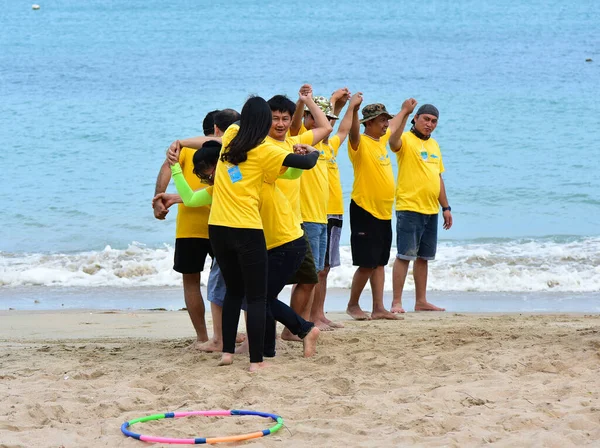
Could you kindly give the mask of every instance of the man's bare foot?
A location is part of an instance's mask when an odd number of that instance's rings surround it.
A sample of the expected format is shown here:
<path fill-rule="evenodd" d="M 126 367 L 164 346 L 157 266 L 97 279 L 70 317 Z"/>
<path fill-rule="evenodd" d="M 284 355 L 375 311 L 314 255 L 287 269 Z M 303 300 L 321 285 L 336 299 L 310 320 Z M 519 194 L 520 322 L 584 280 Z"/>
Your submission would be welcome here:
<path fill-rule="evenodd" d="M 303 343 L 304 357 L 311 357 L 316 353 L 317 341 L 319 337 L 320 331 L 315 325 L 311 330 L 302 340 Z"/>
<path fill-rule="evenodd" d="M 245 341 L 246 341 L 246 335 L 243 333 L 237 333 L 236 338 L 236 343 L 241 343 Z"/>
<path fill-rule="evenodd" d="M 202 349 L 200 348 L 202 345 L 207 343 L 211 341 L 210 340 L 206 341 L 202 341 L 196 340 L 195 341 L 185 348 L 185 350 L 194 351 L 198 351 Z"/>
<path fill-rule="evenodd" d="M 247 354 L 249 351 L 249 344 L 247 340 L 244 340 L 244 342 L 242 342 L 242 344 L 235 348 L 235 354 Z"/>
<path fill-rule="evenodd" d="M 338 322 L 334 322 L 326 318 L 322 320 L 324 322 L 332 328 L 335 329 L 344 328 L 344 326 L 343 324 Z"/>
<path fill-rule="evenodd" d="M 332 327 L 325 322 L 321 320 L 313 320 L 313 322 L 317 328 L 321 331 L 333 331 L 333 327 Z"/>
<path fill-rule="evenodd" d="M 285 329 L 281 332 L 281 339 L 283 340 L 295 342 L 300 342 L 303 340 L 298 337 L 299 336 L 292 334 L 287 328 L 283 328 Z"/>
<path fill-rule="evenodd" d="M 231 365 L 233 362 L 233 354 L 227 353 L 223 353 L 220 362 L 217 364 L 220 366 L 224 366 Z"/>
<path fill-rule="evenodd" d="M 402 314 L 406 312 L 402 306 L 403 305 L 395 305 L 393 303 L 390 311 L 395 314 Z"/>
<path fill-rule="evenodd" d="M 438 307 L 428 302 L 426 302 L 422 304 L 415 304 L 415 311 L 445 311 L 445 308 Z"/>
<path fill-rule="evenodd" d="M 354 305 L 352 306 L 348 306 L 346 313 L 352 317 L 353 319 L 361 321 L 367 320 L 371 320 L 371 317 L 361 309 L 359 305 Z"/>
<path fill-rule="evenodd" d="M 201 343 L 197 342 L 188 347 L 189 350 L 195 350 L 205 352 L 219 352 L 223 350 L 223 345 L 222 341 L 216 341 L 213 339 L 209 339 L 211 340 Z"/>
<path fill-rule="evenodd" d="M 383 310 L 373 311 L 371 314 L 371 319 L 375 320 L 379 320 L 383 319 L 388 320 L 400 320 L 404 319 L 396 314 L 395 314 L 384 309 Z"/>
<path fill-rule="evenodd" d="M 270 366 L 270 364 L 263 361 L 264 362 L 256 363 L 250 363 L 249 372 L 252 373 L 253 373 L 259 370 Z"/>

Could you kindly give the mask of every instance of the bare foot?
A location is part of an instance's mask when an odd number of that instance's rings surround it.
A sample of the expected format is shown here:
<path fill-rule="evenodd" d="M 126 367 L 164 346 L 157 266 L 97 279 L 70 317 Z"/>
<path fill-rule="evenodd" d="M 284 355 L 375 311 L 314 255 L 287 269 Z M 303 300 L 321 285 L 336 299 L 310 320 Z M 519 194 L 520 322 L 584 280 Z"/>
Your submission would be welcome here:
<path fill-rule="evenodd" d="M 322 320 L 313 320 L 314 323 L 317 328 L 321 331 L 333 331 L 333 328 Z"/>
<path fill-rule="evenodd" d="M 297 336 L 293 334 L 286 328 L 284 328 L 284 329 L 281 333 L 281 339 L 283 340 L 297 342 L 301 342 L 302 340 Z"/>
<path fill-rule="evenodd" d="M 241 345 L 235 348 L 235 354 L 247 354 L 249 351 L 249 344 L 247 340 L 244 340 Z"/>
<path fill-rule="evenodd" d="M 211 341 L 203 341 L 195 340 L 194 342 L 185 348 L 185 350 L 195 351 L 202 350 L 198 347 L 201 347 L 202 345 L 207 343 Z"/>
<path fill-rule="evenodd" d="M 355 305 L 353 306 L 348 306 L 346 313 L 356 320 L 362 321 L 371 319 L 371 317 L 361 309 L 359 305 Z"/>
<path fill-rule="evenodd" d="M 428 302 L 423 303 L 425 304 L 415 304 L 415 311 L 445 311 L 445 308 L 438 307 Z"/>
<path fill-rule="evenodd" d="M 325 317 L 324 316 L 321 320 L 334 329 L 339 328 L 344 328 L 344 326 L 342 323 L 334 322 L 330 320 Z"/>
<path fill-rule="evenodd" d="M 393 305 L 393 303 L 390 311 L 395 314 L 402 314 L 406 312 L 402 306 L 403 305 Z"/>
<path fill-rule="evenodd" d="M 241 343 L 245 341 L 246 341 L 246 335 L 243 333 L 237 333 L 236 338 L 236 343 Z"/>
<path fill-rule="evenodd" d="M 259 370 L 270 366 L 270 364 L 263 361 L 264 362 L 256 363 L 250 363 L 249 372 L 252 373 L 253 373 Z"/>
<path fill-rule="evenodd" d="M 302 341 L 303 342 L 304 356 L 308 358 L 312 356 L 316 353 L 317 341 L 319 337 L 320 331 L 315 325 L 311 330 L 304 338 Z"/>
<path fill-rule="evenodd" d="M 220 366 L 227 366 L 232 364 L 233 362 L 233 354 L 227 353 L 223 353 L 220 362 L 217 364 Z"/>
<path fill-rule="evenodd" d="M 210 339 L 210 340 L 202 343 L 196 342 L 188 347 L 188 350 L 195 350 L 205 352 L 218 352 L 222 351 L 223 347 L 222 341 L 215 341 L 214 339 Z"/>
<path fill-rule="evenodd" d="M 378 320 L 382 319 L 389 320 L 402 320 L 403 318 L 397 315 L 384 309 L 385 310 L 373 311 L 371 314 L 371 318 L 374 320 Z"/>

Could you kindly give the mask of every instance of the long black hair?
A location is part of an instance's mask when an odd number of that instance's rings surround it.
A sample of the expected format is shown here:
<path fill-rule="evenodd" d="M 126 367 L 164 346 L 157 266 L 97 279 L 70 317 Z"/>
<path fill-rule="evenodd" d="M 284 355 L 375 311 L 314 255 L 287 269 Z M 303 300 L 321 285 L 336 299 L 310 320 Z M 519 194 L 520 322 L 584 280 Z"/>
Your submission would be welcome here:
<path fill-rule="evenodd" d="M 221 158 L 222 161 L 237 165 L 247 160 L 247 153 L 264 141 L 269 132 L 272 121 L 272 115 L 270 107 L 264 99 L 257 96 L 253 96 L 248 99 L 242 108 L 239 131 L 222 153 Z"/>

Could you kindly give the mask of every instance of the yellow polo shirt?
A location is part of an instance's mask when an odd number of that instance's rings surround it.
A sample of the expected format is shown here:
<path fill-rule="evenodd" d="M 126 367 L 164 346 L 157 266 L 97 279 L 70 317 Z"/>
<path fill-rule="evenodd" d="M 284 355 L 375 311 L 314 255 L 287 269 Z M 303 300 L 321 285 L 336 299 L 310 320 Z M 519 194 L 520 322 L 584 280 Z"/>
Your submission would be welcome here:
<path fill-rule="evenodd" d="M 359 206 L 380 220 L 391 220 L 394 200 L 394 192 L 395 188 L 393 172 L 391 162 L 386 146 L 391 134 L 389 128 L 385 135 L 378 140 L 361 133 L 359 145 L 356 151 L 352 149 L 350 142 L 348 144 L 348 153 L 354 169 L 354 180 L 351 198 Z"/>
<path fill-rule="evenodd" d="M 401 148 L 396 154 L 398 165 L 398 170 L 396 194 L 396 211 L 412 211 L 424 214 L 437 214 L 439 210 L 440 180 L 440 174 L 444 172 L 444 167 L 442 157 L 438 143 L 432 138 L 425 140 L 421 140 L 411 132 L 403 132 Z"/>
<path fill-rule="evenodd" d="M 210 205 L 199 207 L 187 207 L 182 204 L 178 204 L 178 210 L 176 220 L 176 238 L 203 238 L 208 239 L 208 220 L 210 212 Z M 196 150 L 188 147 L 183 147 L 180 152 L 179 161 L 183 175 L 192 190 L 199 190 L 207 187 L 193 172 L 193 156 Z"/>

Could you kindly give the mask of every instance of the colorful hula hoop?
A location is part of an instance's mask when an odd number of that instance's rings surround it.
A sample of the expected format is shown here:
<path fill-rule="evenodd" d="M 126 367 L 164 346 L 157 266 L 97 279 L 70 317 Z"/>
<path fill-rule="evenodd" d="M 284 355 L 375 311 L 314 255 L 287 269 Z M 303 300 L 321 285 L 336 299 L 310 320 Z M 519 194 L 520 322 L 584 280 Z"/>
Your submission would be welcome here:
<path fill-rule="evenodd" d="M 130 437 L 147 442 L 174 444 L 208 444 L 249 440 L 262 437 L 277 432 L 283 425 L 283 418 L 277 415 L 255 411 L 243 410 L 211 410 L 207 411 L 173 412 L 147 416 L 131 420 L 126 422 L 121 425 L 121 430 L 124 435 Z M 277 423 L 272 428 L 246 434 L 233 436 L 206 438 L 197 437 L 188 439 L 170 438 L 166 437 L 148 436 L 131 432 L 127 428 L 137 423 L 141 423 L 154 420 L 158 420 L 166 418 L 180 418 L 189 416 L 259 416 L 265 418 L 269 418 Z"/>

